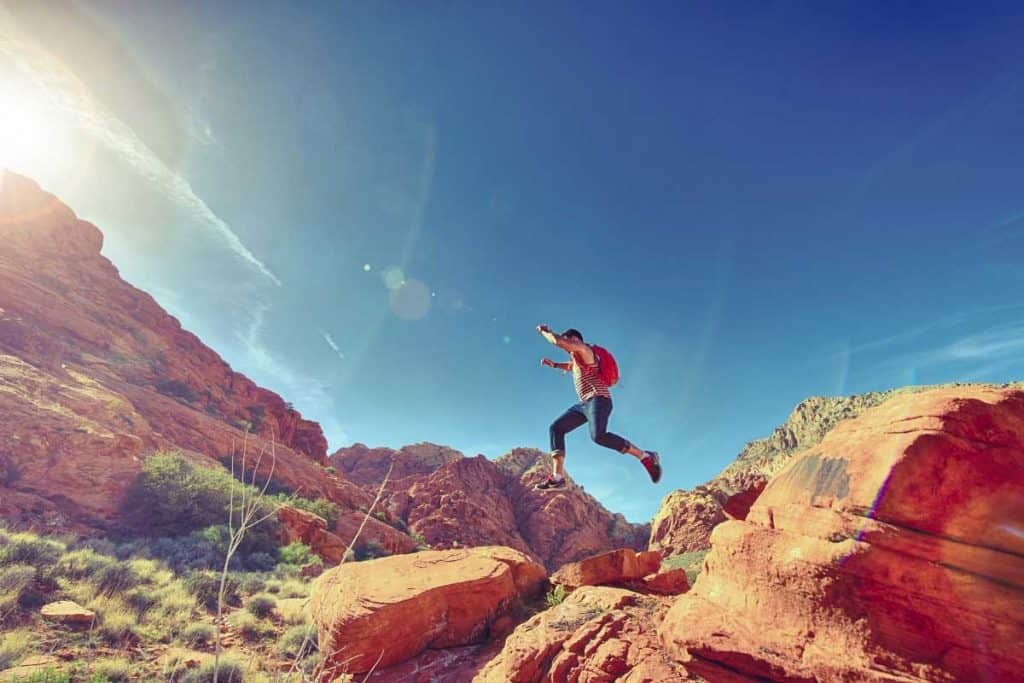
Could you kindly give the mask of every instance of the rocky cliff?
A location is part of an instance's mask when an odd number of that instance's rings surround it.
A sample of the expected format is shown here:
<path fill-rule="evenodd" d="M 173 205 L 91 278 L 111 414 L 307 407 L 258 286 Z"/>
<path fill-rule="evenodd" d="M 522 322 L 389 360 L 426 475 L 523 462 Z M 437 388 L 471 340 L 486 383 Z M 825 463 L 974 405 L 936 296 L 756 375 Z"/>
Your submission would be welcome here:
<path fill-rule="evenodd" d="M 433 548 L 449 548 L 499 544 L 531 554 L 551 570 L 565 563 L 616 547 L 644 548 L 650 528 L 630 523 L 622 516 L 608 512 L 598 501 L 574 484 L 563 491 L 541 492 L 532 489 L 550 470 L 550 456 L 536 449 L 516 449 L 492 462 L 481 455 L 470 459 L 448 448 L 425 443 L 394 450 L 384 448 L 370 449 L 360 444 L 341 449 L 330 457 L 331 463 L 350 480 L 375 489 L 391 466 L 391 476 L 382 507 L 386 521 L 422 538 Z"/>
<path fill-rule="evenodd" d="M 124 492 L 140 468 L 140 459 L 159 449 L 178 449 L 205 463 L 239 453 L 246 438 L 252 453 L 268 448 L 273 440 L 276 455 L 275 480 L 310 497 L 323 496 L 348 509 L 368 503 L 366 493 L 342 480 L 324 476 L 327 443 L 318 424 L 305 419 L 279 396 L 254 384 L 187 331 L 150 296 L 122 280 L 113 264 L 101 255 L 102 233 L 30 180 L 7 172 L 0 176 L 0 501 L 0 512 L 7 520 L 38 527 L 104 526 L 116 517 Z"/>

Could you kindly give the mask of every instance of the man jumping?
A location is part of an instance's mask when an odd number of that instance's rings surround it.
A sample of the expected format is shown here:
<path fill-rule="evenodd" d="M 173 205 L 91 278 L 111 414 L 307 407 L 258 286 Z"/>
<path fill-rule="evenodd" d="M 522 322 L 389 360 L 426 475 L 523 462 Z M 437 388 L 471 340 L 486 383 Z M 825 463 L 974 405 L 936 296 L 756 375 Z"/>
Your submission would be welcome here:
<path fill-rule="evenodd" d="M 560 335 L 553 333 L 547 325 L 540 325 L 536 329 L 546 340 L 569 353 L 570 361 L 566 363 L 557 363 L 547 358 L 542 359 L 542 365 L 573 373 L 574 386 L 581 402 L 571 407 L 550 425 L 550 441 L 554 472 L 543 482 L 535 487 L 544 490 L 565 487 L 564 461 L 565 455 L 565 435 L 585 423 L 589 422 L 591 438 L 601 446 L 632 455 L 642 463 L 654 483 L 659 482 L 662 472 L 657 452 L 641 450 L 620 436 L 607 431 L 607 423 L 613 407 L 610 388 L 600 375 L 598 361 L 594 350 L 584 342 L 582 334 L 577 329 L 568 329 Z"/>

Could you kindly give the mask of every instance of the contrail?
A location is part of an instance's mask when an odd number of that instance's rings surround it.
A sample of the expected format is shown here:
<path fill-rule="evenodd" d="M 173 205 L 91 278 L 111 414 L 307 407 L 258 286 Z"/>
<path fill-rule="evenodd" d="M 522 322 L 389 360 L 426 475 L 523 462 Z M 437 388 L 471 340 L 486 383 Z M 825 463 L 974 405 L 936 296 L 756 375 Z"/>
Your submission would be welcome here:
<path fill-rule="evenodd" d="M 7 57 L 43 91 L 51 106 L 67 116 L 74 126 L 84 131 L 101 144 L 117 154 L 141 175 L 153 183 L 162 193 L 187 212 L 199 223 L 213 229 L 227 244 L 229 249 L 277 285 L 282 285 L 278 277 L 248 249 L 233 230 L 196 194 L 187 180 L 166 165 L 135 133 L 129 125 L 104 110 L 81 81 L 58 60 L 34 41 L 26 40 L 8 10 L 0 7 L 0 53 Z"/>
<path fill-rule="evenodd" d="M 339 347 L 333 338 L 329 333 L 325 331 L 321 331 L 323 337 L 326 342 L 337 355 L 340 359 L 344 360 L 345 358 L 344 354 Z"/>

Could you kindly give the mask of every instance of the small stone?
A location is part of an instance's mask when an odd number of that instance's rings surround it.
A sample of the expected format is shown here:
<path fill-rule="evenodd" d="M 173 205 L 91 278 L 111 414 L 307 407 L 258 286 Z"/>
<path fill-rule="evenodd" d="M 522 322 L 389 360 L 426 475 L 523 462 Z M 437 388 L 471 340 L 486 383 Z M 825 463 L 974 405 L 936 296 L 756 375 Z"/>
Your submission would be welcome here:
<path fill-rule="evenodd" d="M 42 608 L 40 613 L 44 619 L 60 623 L 76 625 L 89 625 L 95 622 L 96 616 L 94 612 L 83 607 L 72 601 L 57 601 L 46 605 Z"/>

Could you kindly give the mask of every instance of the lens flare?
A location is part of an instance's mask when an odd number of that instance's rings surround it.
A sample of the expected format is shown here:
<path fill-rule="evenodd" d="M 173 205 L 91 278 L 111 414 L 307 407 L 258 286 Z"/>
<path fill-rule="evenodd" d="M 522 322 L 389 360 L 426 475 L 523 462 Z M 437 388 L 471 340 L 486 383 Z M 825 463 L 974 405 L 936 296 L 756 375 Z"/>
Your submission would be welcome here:
<path fill-rule="evenodd" d="M 402 269 L 396 266 L 391 266 L 384 271 L 382 275 L 385 286 L 390 290 L 394 291 L 403 287 L 406 283 L 406 278 Z"/>
<path fill-rule="evenodd" d="M 396 288 L 392 289 L 389 298 L 389 304 L 392 311 L 396 316 L 404 320 L 419 320 L 426 316 L 431 307 L 430 289 L 423 283 L 414 279 L 408 279 Z"/>

